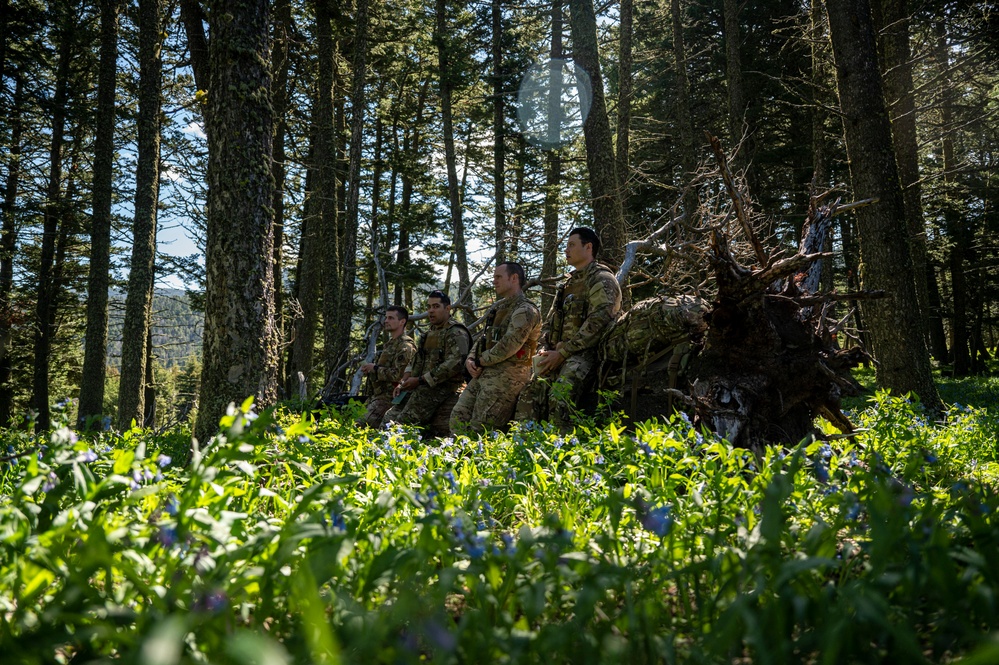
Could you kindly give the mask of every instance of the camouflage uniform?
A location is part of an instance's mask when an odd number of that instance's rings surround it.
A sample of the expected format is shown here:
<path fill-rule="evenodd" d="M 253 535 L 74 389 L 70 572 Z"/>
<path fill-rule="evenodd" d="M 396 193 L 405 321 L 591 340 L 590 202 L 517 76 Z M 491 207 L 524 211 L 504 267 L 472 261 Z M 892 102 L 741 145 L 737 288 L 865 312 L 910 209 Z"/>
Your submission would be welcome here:
<path fill-rule="evenodd" d="M 406 371 L 412 377 L 422 377 L 422 384 L 408 394 L 404 403 L 396 405 L 384 416 L 383 423 L 393 421 L 405 424 L 426 425 L 432 420 L 437 409 L 446 399 L 461 390 L 464 380 L 464 363 L 470 348 L 470 337 L 466 328 L 452 317 L 443 324 L 431 327 L 423 336 L 414 357 Z"/>
<path fill-rule="evenodd" d="M 486 326 L 470 357 L 483 369 L 482 373 L 471 381 L 461 395 L 451 414 L 449 425 L 452 434 L 463 428 L 473 431 L 504 427 L 511 417 L 519 394 L 530 378 L 532 360 L 540 335 L 541 317 L 538 309 L 524 294 L 498 301 L 486 314 Z"/>
<path fill-rule="evenodd" d="M 550 419 L 560 426 L 568 426 L 572 407 L 567 401 L 559 400 L 549 405 L 550 384 L 560 384 L 566 387 L 555 390 L 557 394 L 566 395 L 573 405 L 579 405 L 584 397 L 592 390 L 598 369 L 597 345 L 621 309 L 622 293 L 613 272 L 601 264 L 594 262 L 572 273 L 566 283 L 561 286 L 542 330 L 542 336 L 548 350 L 557 350 L 566 359 L 554 375 L 534 378 L 523 391 L 516 410 L 515 419 L 521 421 Z"/>
<path fill-rule="evenodd" d="M 365 424 L 374 428 L 379 427 L 386 412 L 391 408 L 394 388 L 401 378 L 405 369 L 416 354 L 416 345 L 413 339 L 405 334 L 390 340 L 385 346 L 375 362 L 375 367 L 369 375 L 369 385 L 373 396 L 368 400 L 366 414 L 358 421 L 358 425 Z"/>

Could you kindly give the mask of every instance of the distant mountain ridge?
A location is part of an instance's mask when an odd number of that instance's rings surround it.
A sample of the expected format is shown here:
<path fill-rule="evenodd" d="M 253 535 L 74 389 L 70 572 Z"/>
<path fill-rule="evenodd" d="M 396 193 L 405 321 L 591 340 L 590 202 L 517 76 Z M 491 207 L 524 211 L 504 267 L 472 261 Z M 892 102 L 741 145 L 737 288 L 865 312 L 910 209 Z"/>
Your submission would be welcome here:
<path fill-rule="evenodd" d="M 152 305 L 153 353 L 163 367 L 181 366 L 200 355 L 203 329 L 203 314 L 191 309 L 186 291 L 179 289 L 158 289 L 154 292 Z M 121 335 L 125 304 L 125 293 L 112 291 L 109 300 L 109 324 L 108 365 L 119 368 L 121 359 Z"/>

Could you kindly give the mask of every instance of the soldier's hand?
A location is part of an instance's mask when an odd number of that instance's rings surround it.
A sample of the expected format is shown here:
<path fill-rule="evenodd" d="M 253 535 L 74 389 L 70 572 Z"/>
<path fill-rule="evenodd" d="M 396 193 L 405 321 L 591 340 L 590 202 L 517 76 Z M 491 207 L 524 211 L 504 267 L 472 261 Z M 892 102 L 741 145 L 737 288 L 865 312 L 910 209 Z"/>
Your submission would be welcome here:
<path fill-rule="evenodd" d="M 402 380 L 399 387 L 403 391 L 411 391 L 416 389 L 420 384 L 419 377 L 409 377 Z"/>
<path fill-rule="evenodd" d="M 467 358 L 465 364 L 466 368 L 468 372 L 473 378 L 477 378 L 482 372 L 483 368 L 478 366 L 472 358 Z"/>
<path fill-rule="evenodd" d="M 555 351 L 542 351 L 543 359 L 538 363 L 538 368 L 541 375 L 545 375 L 555 371 L 564 363 L 564 358 L 559 352 Z"/>
<path fill-rule="evenodd" d="M 374 363 L 369 362 L 361 365 L 360 369 L 363 374 L 368 374 L 373 371 L 375 367 Z"/>
<path fill-rule="evenodd" d="M 402 385 L 398 384 L 394 387 L 393 392 L 393 398 L 397 398 L 401 392 L 401 386 Z"/>

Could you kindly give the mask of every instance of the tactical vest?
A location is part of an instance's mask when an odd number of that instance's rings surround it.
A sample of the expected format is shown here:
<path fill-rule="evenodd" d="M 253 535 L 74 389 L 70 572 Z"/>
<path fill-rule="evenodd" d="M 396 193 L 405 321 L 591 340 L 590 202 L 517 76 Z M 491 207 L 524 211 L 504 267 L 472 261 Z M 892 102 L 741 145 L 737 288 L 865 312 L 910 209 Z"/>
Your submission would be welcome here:
<path fill-rule="evenodd" d="M 550 342 L 553 346 L 558 343 L 572 337 L 582 326 L 588 314 L 589 304 L 588 292 L 591 285 L 589 278 L 571 278 L 559 287 L 556 296 L 556 308 L 550 335 Z M 610 269 L 601 264 L 596 264 L 596 270 L 614 274 Z"/>
<path fill-rule="evenodd" d="M 518 303 L 508 307 L 493 309 L 487 319 L 482 338 L 483 342 L 479 351 L 480 355 L 494 347 L 507 332 L 511 313 L 517 308 Z M 530 358 L 534 355 L 537 347 L 537 339 L 528 339 L 514 357 L 524 362 L 530 362 Z M 527 304 L 536 309 L 535 305 L 528 300 L 524 299 Z"/>
<path fill-rule="evenodd" d="M 453 327 L 458 327 L 463 330 L 470 347 L 471 345 L 471 335 L 466 326 L 454 320 L 449 320 L 448 325 L 436 330 L 431 329 L 423 335 L 421 344 L 418 351 L 423 354 L 424 359 L 428 366 L 423 368 L 425 372 L 435 368 L 443 362 L 445 350 L 443 340 L 448 331 Z M 463 368 L 466 374 L 468 370 Z"/>

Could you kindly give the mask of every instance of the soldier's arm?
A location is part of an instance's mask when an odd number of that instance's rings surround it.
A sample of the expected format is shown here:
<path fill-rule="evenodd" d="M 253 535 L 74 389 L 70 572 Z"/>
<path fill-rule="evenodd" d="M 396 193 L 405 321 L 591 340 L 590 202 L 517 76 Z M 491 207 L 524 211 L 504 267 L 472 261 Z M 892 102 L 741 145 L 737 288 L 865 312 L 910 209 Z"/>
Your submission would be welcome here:
<path fill-rule="evenodd" d="M 588 313 L 585 320 L 579 330 L 572 338 L 565 340 L 560 349 L 560 353 L 566 358 L 576 353 L 596 346 L 604 333 L 613 321 L 620 309 L 621 303 L 621 290 L 612 274 L 604 273 L 590 288 L 588 292 Z"/>
<path fill-rule="evenodd" d="M 438 366 L 429 372 L 424 373 L 422 377 L 426 384 L 432 387 L 442 382 L 446 382 L 462 372 L 463 366 L 469 352 L 469 343 L 467 335 L 457 326 L 453 326 L 447 330 L 447 341 L 443 360 Z"/>
<path fill-rule="evenodd" d="M 506 332 L 492 348 L 482 353 L 479 359 L 479 364 L 484 367 L 497 364 L 517 354 L 530 336 L 540 325 L 540 315 L 535 307 L 524 303 L 511 314 L 511 320 Z"/>

